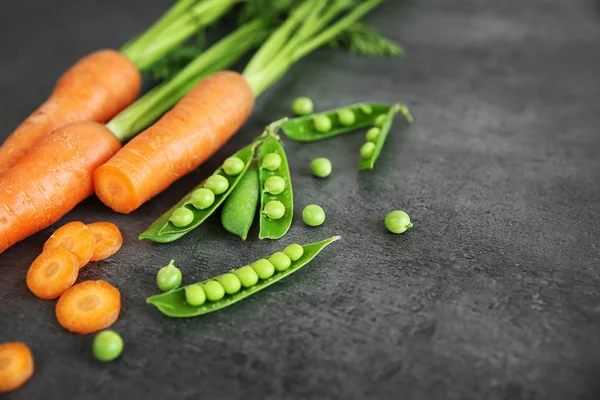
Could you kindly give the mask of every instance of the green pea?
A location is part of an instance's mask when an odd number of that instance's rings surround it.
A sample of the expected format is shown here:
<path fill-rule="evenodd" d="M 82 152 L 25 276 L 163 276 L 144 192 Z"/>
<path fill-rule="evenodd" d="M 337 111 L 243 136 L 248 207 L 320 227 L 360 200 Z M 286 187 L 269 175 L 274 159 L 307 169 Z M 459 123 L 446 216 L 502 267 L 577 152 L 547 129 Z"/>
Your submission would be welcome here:
<path fill-rule="evenodd" d="M 360 110 L 365 114 L 368 115 L 372 114 L 373 110 L 372 107 L 366 104 L 364 104 L 360 106 Z"/>
<path fill-rule="evenodd" d="M 262 164 L 262 168 L 266 169 L 270 171 L 274 171 L 280 168 L 282 161 L 281 157 L 279 154 L 275 153 L 269 153 L 263 157 Z"/>
<path fill-rule="evenodd" d="M 281 194 L 285 190 L 286 184 L 285 180 L 278 176 L 271 176 L 265 181 L 264 186 L 265 191 L 270 194 L 275 195 Z"/>
<path fill-rule="evenodd" d="M 211 280 L 203 284 L 203 288 L 206 294 L 206 298 L 210 301 L 218 301 L 222 299 L 225 295 L 225 291 L 223 286 L 218 282 L 214 280 Z"/>
<path fill-rule="evenodd" d="M 156 278 L 159 289 L 164 292 L 172 290 L 176 288 L 181 284 L 182 278 L 182 274 L 180 270 L 174 264 L 174 260 L 170 260 L 172 261 L 166 266 L 161 268 L 158 272 Z"/>
<path fill-rule="evenodd" d="M 314 122 L 315 128 L 318 132 L 325 133 L 331 130 L 332 126 L 332 124 L 330 118 L 325 115 L 318 115 L 313 118 Z"/>
<path fill-rule="evenodd" d="M 325 220 L 325 212 L 320 206 L 312 204 L 314 205 L 309 205 L 304 208 L 302 214 L 303 220 L 307 225 L 315 227 L 323 224 Z"/>
<path fill-rule="evenodd" d="M 285 207 L 282 202 L 276 200 L 272 200 L 265 204 L 264 211 L 265 215 L 270 218 L 276 220 L 282 218 L 285 214 Z"/>
<path fill-rule="evenodd" d="M 375 144 L 371 142 L 367 142 L 361 147 L 360 152 L 360 154 L 362 159 L 368 159 L 372 157 L 374 153 L 375 149 Z"/>
<path fill-rule="evenodd" d="M 387 114 L 382 114 L 378 116 L 377 116 L 375 120 L 375 126 L 379 128 L 381 128 L 383 125 L 387 117 Z"/>
<path fill-rule="evenodd" d="M 313 173 L 316 177 L 320 177 L 322 178 L 326 177 L 330 175 L 332 171 L 332 165 L 330 161 L 326 158 L 315 158 L 311 163 L 311 169 Z"/>
<path fill-rule="evenodd" d="M 250 266 L 245 266 L 233 272 L 238 277 L 240 281 L 242 286 L 246 288 L 254 286 L 258 281 L 259 277 L 254 269 Z"/>
<path fill-rule="evenodd" d="M 210 190 L 216 195 L 220 195 L 227 191 L 229 187 L 229 183 L 227 179 L 223 176 L 218 174 L 214 174 L 207 179 L 205 183 L 205 187 Z"/>
<path fill-rule="evenodd" d="M 245 164 L 240 158 L 233 156 L 225 160 L 222 168 L 227 175 L 233 176 L 238 175 L 244 170 Z"/>
<path fill-rule="evenodd" d="M 349 126 L 355 123 L 356 121 L 356 117 L 353 111 L 349 109 L 343 109 L 338 111 L 338 119 L 341 125 L 345 126 Z"/>
<path fill-rule="evenodd" d="M 277 252 L 275 253 L 269 257 L 268 261 L 270 261 L 278 272 L 284 271 L 290 267 L 291 263 L 291 259 L 285 253 L 281 252 Z"/>
<path fill-rule="evenodd" d="M 207 208 L 211 206 L 215 201 L 215 197 L 214 192 L 207 188 L 200 188 L 193 192 L 189 202 L 197 209 L 202 210 Z"/>
<path fill-rule="evenodd" d="M 172 214 L 169 220 L 174 226 L 179 227 L 184 227 L 193 222 L 194 216 L 193 212 L 189 209 L 185 207 L 180 207 L 175 210 Z"/>
<path fill-rule="evenodd" d="M 410 218 L 406 212 L 400 210 L 396 210 L 391 212 L 386 216 L 385 220 L 385 224 L 388 230 L 393 233 L 398 234 L 405 232 L 408 229 L 413 227 L 413 225 L 410 221 Z"/>
<path fill-rule="evenodd" d="M 369 129 L 366 134 L 366 141 L 369 142 L 376 142 L 376 141 L 379 136 L 381 132 L 380 128 L 374 127 L 370 129 Z"/>
<path fill-rule="evenodd" d="M 290 244 L 285 248 L 283 252 L 292 260 L 290 261 L 295 261 L 299 260 L 302 256 L 304 252 L 304 248 L 301 245 L 297 244 Z"/>
<path fill-rule="evenodd" d="M 234 294 L 238 292 L 241 288 L 241 283 L 239 279 L 235 274 L 231 273 L 227 273 L 217 278 L 218 282 L 223 286 L 225 293 L 230 294 Z"/>
<path fill-rule="evenodd" d="M 96 359 L 103 362 L 109 362 L 114 360 L 119 357 L 123 349 L 123 340 L 119 334 L 112 330 L 104 330 L 95 336 L 92 347 L 93 353 Z"/>
<path fill-rule="evenodd" d="M 300 97 L 296 99 L 295 99 L 293 103 L 292 108 L 293 112 L 297 115 L 307 115 L 312 113 L 314 108 L 313 103 L 311 99 L 307 97 Z"/>
<path fill-rule="evenodd" d="M 275 268 L 273 264 L 269 260 L 265 259 L 260 259 L 253 264 L 252 267 L 256 272 L 259 278 L 264 280 L 270 278 L 274 274 Z"/>
<path fill-rule="evenodd" d="M 206 295 L 202 285 L 198 284 L 187 286 L 185 288 L 185 295 L 186 301 L 189 305 L 194 306 L 200 306 L 205 303 L 206 299 Z"/>

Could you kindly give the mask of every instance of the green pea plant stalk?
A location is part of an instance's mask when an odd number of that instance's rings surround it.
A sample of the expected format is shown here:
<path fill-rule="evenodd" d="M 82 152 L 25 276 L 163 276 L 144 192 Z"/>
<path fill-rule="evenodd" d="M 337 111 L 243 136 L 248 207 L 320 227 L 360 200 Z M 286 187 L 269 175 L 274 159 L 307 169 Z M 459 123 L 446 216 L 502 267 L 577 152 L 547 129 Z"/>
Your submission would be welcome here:
<path fill-rule="evenodd" d="M 199 190 L 208 187 L 216 178 L 211 177 L 196 187 L 166 212 L 139 236 L 140 240 L 150 240 L 160 243 L 167 243 L 176 240 L 199 226 L 224 203 L 223 226 L 231 232 L 245 239 L 254 218 L 256 204 L 260 203 L 260 239 L 278 239 L 284 236 L 290 228 L 293 217 L 293 197 L 291 179 L 286 154 L 276 133 L 284 119 L 270 125 L 258 139 L 231 156 L 240 160 L 244 167 L 234 176 L 226 173 L 223 165 L 213 175 L 221 176 L 225 189 L 213 193 L 214 201 L 199 205 L 194 199 L 200 196 Z M 250 60 L 243 72 L 244 77 L 257 97 L 274 84 L 299 60 L 313 51 L 339 38 L 355 43 L 355 52 L 361 51 L 369 55 L 397 55 L 399 47 L 369 31 L 374 44 L 364 52 L 365 36 L 348 34 L 363 16 L 380 4 L 382 0 L 355 1 L 347 0 L 304 0 L 293 10 L 288 17 L 269 37 Z M 244 176 L 249 172 L 253 176 L 257 167 L 258 180 Z M 244 181 L 242 192 L 237 192 L 236 186 Z M 225 202 L 232 193 L 236 193 L 230 201 Z M 384 112 L 387 108 L 380 106 L 379 111 Z"/>

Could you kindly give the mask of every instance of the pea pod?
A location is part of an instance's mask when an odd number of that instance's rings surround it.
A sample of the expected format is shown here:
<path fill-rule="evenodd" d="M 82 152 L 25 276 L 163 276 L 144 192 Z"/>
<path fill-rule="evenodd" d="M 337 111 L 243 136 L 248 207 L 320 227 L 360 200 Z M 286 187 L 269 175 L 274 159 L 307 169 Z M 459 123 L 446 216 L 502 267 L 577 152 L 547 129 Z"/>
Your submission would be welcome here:
<path fill-rule="evenodd" d="M 240 237 L 244 240 L 246 239 L 249 231 L 254 220 L 258 204 L 260 192 L 258 172 L 255 164 L 252 164 L 237 186 L 224 203 L 221 216 L 222 225 L 228 231 Z"/>
<path fill-rule="evenodd" d="M 304 142 L 312 142 L 330 138 L 336 136 L 363 128 L 373 124 L 377 116 L 389 112 L 390 106 L 385 104 L 371 103 L 360 103 L 345 107 L 307 116 L 291 119 L 283 123 L 281 127 L 286 136 L 293 140 Z M 316 130 L 314 123 L 314 118 L 321 115 L 327 116 L 331 121 L 331 129 L 326 132 L 320 132 Z M 339 112 L 345 110 L 349 110 L 355 114 L 355 121 L 350 125 L 343 125 L 339 119 Z"/>
<path fill-rule="evenodd" d="M 295 272 L 315 258 L 317 254 L 334 241 L 339 240 L 340 236 L 335 236 L 326 240 L 302 246 L 303 250 L 302 256 L 295 261 L 292 261 L 290 267 L 283 271 L 277 272 L 267 279 L 260 280 L 250 287 L 246 287 L 233 294 L 228 294 L 218 301 L 207 301 L 201 305 L 195 306 L 188 304 L 185 293 L 186 287 L 182 287 L 166 293 L 153 296 L 147 299 L 147 303 L 152 304 L 158 308 L 162 313 L 170 317 L 182 318 L 199 316 L 222 309 L 236 303 L 269 286 Z M 214 281 L 214 277 L 201 282 L 187 286 L 203 285 L 210 281 Z"/>
<path fill-rule="evenodd" d="M 233 176 L 229 176 L 220 168 L 214 173 L 224 176 L 228 181 L 229 186 L 225 192 L 219 195 L 215 195 L 215 199 L 211 206 L 201 210 L 197 209 L 190 204 L 190 199 L 193 193 L 198 189 L 204 187 L 204 181 L 191 191 L 179 202 L 165 213 L 150 226 L 146 231 L 139 235 L 140 240 L 146 239 L 161 243 L 166 243 L 174 241 L 196 228 L 206 220 L 225 200 L 232 192 L 240 181 L 241 181 L 253 159 L 257 146 L 262 142 L 262 138 L 258 140 L 238 151 L 234 156 L 240 159 L 245 163 L 244 168 L 240 174 Z M 183 227 L 176 227 L 170 220 L 171 216 L 175 210 L 181 207 L 185 207 L 193 211 L 194 217 L 191 223 Z"/>
<path fill-rule="evenodd" d="M 359 166 L 359 170 L 372 169 L 382 150 L 384 143 L 391 128 L 394 117 L 397 113 L 401 113 L 408 123 L 412 123 L 413 119 L 406 105 L 396 104 L 388 110 L 385 118 L 380 128 L 380 132 L 375 140 L 374 148 L 370 156 L 360 161 Z"/>
<path fill-rule="evenodd" d="M 260 209 L 260 222 L 259 239 L 278 239 L 284 236 L 291 226 L 293 215 L 293 196 L 291 178 L 289 167 L 286 155 L 282 145 L 279 139 L 271 129 L 265 138 L 260 149 L 259 164 L 259 176 L 261 192 Z M 285 188 L 283 192 L 275 195 L 268 192 L 265 188 L 265 183 L 267 179 L 274 176 L 280 176 L 285 182 Z M 269 218 L 266 214 L 266 207 L 268 203 L 273 201 L 281 202 L 285 208 L 285 212 L 281 218 L 275 219 Z M 263 165 L 263 159 L 272 155 L 276 155 L 280 157 L 281 162 L 278 168 L 271 171 Z"/>

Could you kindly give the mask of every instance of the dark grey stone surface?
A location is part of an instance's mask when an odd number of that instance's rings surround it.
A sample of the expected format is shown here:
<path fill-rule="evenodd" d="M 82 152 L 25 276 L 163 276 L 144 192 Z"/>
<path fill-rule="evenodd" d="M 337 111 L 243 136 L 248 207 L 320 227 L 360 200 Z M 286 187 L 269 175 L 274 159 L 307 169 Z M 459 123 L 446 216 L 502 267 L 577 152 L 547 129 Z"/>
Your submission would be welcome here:
<path fill-rule="evenodd" d="M 321 399 L 600 399 L 600 260 L 598 240 L 600 236 L 600 6 L 598 1 L 529 0 L 422 0 L 405 9 L 392 1 L 367 18 L 382 31 L 407 45 L 406 60 L 366 60 L 333 51 L 320 51 L 304 60 L 259 100 L 253 117 L 226 147 L 201 168 L 129 216 L 116 215 L 95 199 L 88 200 L 60 222 L 111 220 L 123 229 L 127 245 L 112 259 L 85 267 L 79 280 L 105 278 L 123 292 L 123 313 L 114 328 L 123 335 L 127 346 L 121 360 L 105 366 L 93 360 L 89 351 L 92 338 L 66 333 L 54 319 L 54 302 L 39 301 L 27 291 L 24 281 L 27 268 L 57 224 L 17 245 L 0 256 L 0 341 L 21 340 L 33 347 L 37 373 L 24 388 L 5 398 L 33 399 Z M 138 242 L 135 236 L 185 192 L 212 171 L 229 153 L 247 143 L 265 124 L 284 115 L 293 99 L 301 94 L 314 98 L 320 110 L 365 100 L 408 103 L 417 121 L 409 132 L 392 134 L 374 172 L 356 172 L 362 133 L 311 145 L 286 142 L 295 184 L 296 219 L 288 236 L 278 242 L 260 242 L 255 234 L 245 243 L 223 231 L 217 218 L 174 244 L 161 246 Z M 109 0 L 49 1 L 23 0 L 0 3 L 0 133 L 5 136 L 48 95 L 57 76 L 78 58 L 100 47 L 117 47 L 146 26 L 171 2 L 167 0 L 136 2 Z M 168 319 L 143 301 L 156 291 L 154 273 L 174 257 L 184 272 L 186 283 L 199 280 L 262 257 L 290 242 L 311 242 L 339 233 L 344 237 L 298 274 L 240 304 L 213 315 L 187 320 Z M 386 212 L 398 207 L 409 212 L 416 227 L 402 236 L 389 235 L 382 224 Z M 299 218 L 302 207 L 312 202 L 323 205 L 328 218 L 324 227 L 308 230 Z M 313 156 L 330 156 L 335 171 L 326 181 L 311 178 L 308 166 Z"/>

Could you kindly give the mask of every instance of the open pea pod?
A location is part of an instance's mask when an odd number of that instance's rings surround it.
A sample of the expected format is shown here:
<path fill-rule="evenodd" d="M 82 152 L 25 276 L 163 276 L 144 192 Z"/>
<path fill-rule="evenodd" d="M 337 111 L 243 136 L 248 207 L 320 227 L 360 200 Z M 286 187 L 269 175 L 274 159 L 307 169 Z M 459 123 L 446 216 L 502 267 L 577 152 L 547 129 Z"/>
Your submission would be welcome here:
<path fill-rule="evenodd" d="M 390 109 L 390 105 L 375 103 L 360 103 L 345 107 L 288 120 L 281 125 L 282 129 L 286 136 L 295 141 L 308 142 L 312 142 L 326 139 L 373 125 L 374 121 L 379 115 L 387 113 Z M 326 132 L 320 132 L 315 128 L 314 118 L 320 115 L 327 116 L 330 120 L 332 125 L 331 129 Z M 342 124 L 339 117 L 339 113 L 345 110 L 350 110 L 354 115 L 355 119 L 353 123 L 348 125 Z"/>
<path fill-rule="evenodd" d="M 297 271 L 312 260 L 327 246 L 333 242 L 339 240 L 340 236 L 335 236 L 326 240 L 302 246 L 303 250 L 302 256 L 295 261 L 292 261 L 290 267 L 281 272 L 277 272 L 267 279 L 260 280 L 254 285 L 247 288 L 243 288 L 235 294 L 226 294 L 221 300 L 215 301 L 207 301 L 203 304 L 199 306 L 192 306 L 186 302 L 185 287 L 181 287 L 172 291 L 147 298 L 147 303 L 152 304 L 158 308 L 162 313 L 170 317 L 180 318 L 193 317 L 216 311 L 222 309 L 238 302 L 267 287 Z M 192 285 L 201 285 L 215 279 L 209 279 L 204 281 Z"/>
<path fill-rule="evenodd" d="M 140 240 L 150 240 L 160 243 L 168 243 L 176 240 L 197 227 L 201 224 L 211 215 L 215 212 L 218 208 L 233 191 L 244 175 L 247 171 L 252 160 L 257 147 L 263 140 L 258 138 L 256 141 L 235 153 L 234 156 L 242 160 L 245 164 L 242 172 L 234 176 L 230 176 L 225 173 L 221 167 L 214 173 L 224 176 L 228 181 L 228 189 L 223 193 L 219 195 L 215 195 L 215 199 L 211 206 L 205 209 L 201 210 L 195 208 L 189 202 L 192 195 L 197 189 L 204 187 L 204 181 L 188 193 L 179 202 L 166 212 L 158 219 L 145 231 L 138 236 Z M 181 207 L 185 207 L 191 210 L 194 216 L 192 222 L 184 227 L 177 227 L 170 222 L 170 218 L 174 211 Z"/>
<path fill-rule="evenodd" d="M 406 105 L 396 104 L 389 109 L 383 122 L 380 128 L 380 132 L 375 141 L 375 147 L 371 155 L 367 158 L 360 161 L 359 166 L 359 170 L 365 170 L 374 168 L 375 163 L 380 155 L 384 144 L 392 126 L 393 120 L 396 114 L 399 113 L 403 115 L 406 123 L 412 123 L 413 119 Z"/>
<path fill-rule="evenodd" d="M 288 162 L 286 154 L 281 142 L 272 129 L 265 138 L 260 148 L 259 163 L 260 198 L 259 239 L 278 239 L 284 236 L 288 231 L 291 225 L 293 217 L 293 194 L 291 176 Z M 285 188 L 282 193 L 274 194 L 269 193 L 265 188 L 266 179 L 277 176 L 283 179 L 285 183 Z M 281 218 L 275 219 L 269 218 L 265 212 L 265 208 L 270 201 L 277 201 L 282 203 L 285 208 L 285 212 Z M 263 165 L 262 161 L 268 154 L 275 154 L 279 156 L 281 160 L 280 167 L 273 171 L 266 169 Z"/>

